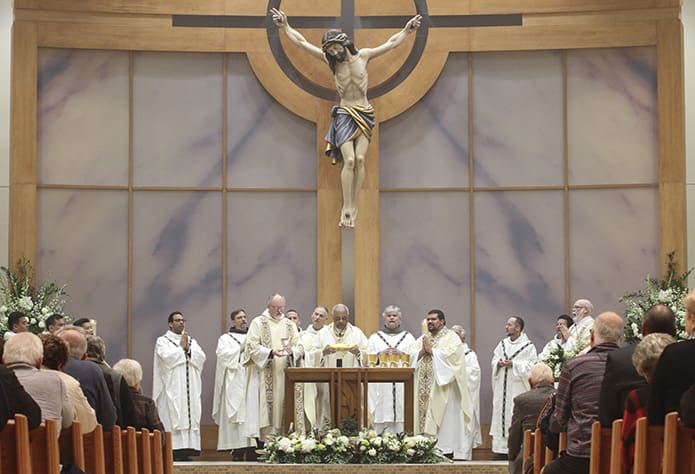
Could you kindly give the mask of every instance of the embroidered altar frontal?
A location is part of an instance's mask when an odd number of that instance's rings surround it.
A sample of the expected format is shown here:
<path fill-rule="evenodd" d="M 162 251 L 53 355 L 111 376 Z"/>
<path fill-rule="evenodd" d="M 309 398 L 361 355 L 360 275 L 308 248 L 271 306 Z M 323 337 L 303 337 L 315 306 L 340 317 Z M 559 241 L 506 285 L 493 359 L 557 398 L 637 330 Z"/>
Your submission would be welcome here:
<path fill-rule="evenodd" d="M 222 473 L 275 474 L 287 473 L 334 474 L 350 472 L 356 474 L 381 474 L 387 472 L 398 472 L 404 474 L 449 474 L 458 473 L 485 474 L 505 474 L 509 471 L 507 462 L 491 461 L 474 461 L 472 462 L 456 462 L 449 464 L 390 464 L 360 465 L 356 464 L 344 465 L 278 464 L 244 463 L 208 462 L 179 463 L 175 464 L 174 474 L 215 474 Z"/>

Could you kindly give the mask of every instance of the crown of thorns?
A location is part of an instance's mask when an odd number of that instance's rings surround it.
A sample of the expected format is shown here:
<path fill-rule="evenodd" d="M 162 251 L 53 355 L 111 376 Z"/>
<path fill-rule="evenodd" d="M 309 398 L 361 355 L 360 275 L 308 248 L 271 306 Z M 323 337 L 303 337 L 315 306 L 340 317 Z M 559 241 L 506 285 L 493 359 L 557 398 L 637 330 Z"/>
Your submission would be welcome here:
<path fill-rule="evenodd" d="M 322 43 L 322 49 L 325 53 L 326 50 L 330 45 L 338 43 L 343 45 L 350 39 L 346 33 L 334 30 L 330 30 L 323 34 Z"/>

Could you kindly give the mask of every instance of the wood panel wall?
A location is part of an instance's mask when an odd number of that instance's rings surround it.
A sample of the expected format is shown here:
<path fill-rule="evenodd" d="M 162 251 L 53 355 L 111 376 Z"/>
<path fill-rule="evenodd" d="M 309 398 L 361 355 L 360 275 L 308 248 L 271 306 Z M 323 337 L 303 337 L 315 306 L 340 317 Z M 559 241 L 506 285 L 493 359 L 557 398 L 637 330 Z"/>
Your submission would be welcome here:
<path fill-rule="evenodd" d="M 338 167 L 332 167 L 322 156 L 322 138 L 328 123 L 327 112 L 331 104 L 302 90 L 285 77 L 270 52 L 265 29 L 172 28 L 172 14 L 244 15 L 267 16 L 267 3 L 257 0 L 141 0 L 135 3 L 122 0 L 14 0 L 15 18 L 12 37 L 10 262 L 22 256 L 36 258 L 37 49 L 41 47 L 151 51 L 245 52 L 259 81 L 278 102 L 296 114 L 317 124 L 317 227 L 317 294 L 319 301 L 333 304 L 341 300 L 341 235 L 336 223 L 341 201 Z M 451 15 L 521 13 L 522 26 L 487 28 L 430 28 L 423 56 L 410 76 L 389 93 L 372 101 L 381 122 L 407 110 L 427 92 L 439 75 L 450 52 L 505 51 L 641 46 L 656 45 L 658 62 L 660 241 L 662 259 L 668 251 L 675 250 L 682 265 L 686 260 L 683 33 L 680 18 L 681 0 L 462 0 L 429 0 L 427 4 L 430 15 Z M 378 329 L 379 321 L 365 316 L 379 314 L 379 243 L 378 126 L 369 152 L 367 178 L 359 203 L 360 214 L 355 232 L 355 321 L 368 334 Z M 282 7 L 289 16 L 339 16 L 341 0 L 283 0 Z M 414 1 L 402 0 L 382 2 L 355 0 L 356 15 L 414 15 Z M 370 70 L 371 85 L 385 81 L 410 51 L 407 44 L 374 62 Z M 285 44 L 290 61 L 302 71 L 315 71 L 316 82 L 333 89 L 332 79 L 322 67 Z M 371 43 L 394 32 L 358 32 L 358 39 Z M 321 33 L 313 30 L 301 31 L 315 42 Z"/>

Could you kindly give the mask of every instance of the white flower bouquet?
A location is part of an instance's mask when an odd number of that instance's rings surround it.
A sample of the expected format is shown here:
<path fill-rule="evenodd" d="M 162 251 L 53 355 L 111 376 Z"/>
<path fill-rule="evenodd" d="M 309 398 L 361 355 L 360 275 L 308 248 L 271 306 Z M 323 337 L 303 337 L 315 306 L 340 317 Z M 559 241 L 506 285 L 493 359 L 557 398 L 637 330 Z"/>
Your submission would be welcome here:
<path fill-rule="evenodd" d="M 43 332 L 46 328 L 46 319 L 53 314 L 63 314 L 67 284 L 59 286 L 52 282 L 42 285 L 37 288 L 32 285 L 35 274 L 30 262 L 26 259 L 20 259 L 13 270 L 6 267 L 0 267 L 0 332 L 8 331 L 7 322 L 8 316 L 13 312 L 17 311 L 26 315 L 29 323 L 29 330 L 36 334 Z"/>
<path fill-rule="evenodd" d="M 372 430 L 363 431 L 354 436 L 347 436 L 336 428 L 321 434 L 314 432 L 307 435 L 302 435 L 292 432 L 285 436 L 278 435 L 269 439 L 266 443 L 264 449 L 259 451 L 261 455 L 260 460 L 269 463 L 373 464 L 418 463 L 427 463 L 450 462 L 436 446 L 437 439 L 421 435 L 409 436 L 389 433 L 379 434 Z"/>
<path fill-rule="evenodd" d="M 674 259 L 674 252 L 667 254 L 667 275 L 662 279 L 657 279 L 646 276 L 646 288 L 625 295 L 618 301 L 625 302 L 627 306 L 625 312 L 626 323 L 624 332 L 626 342 L 631 343 L 639 342 L 642 338 L 642 320 L 645 312 L 655 304 L 665 304 L 672 309 L 676 317 L 677 334 L 679 339 L 687 339 L 684 320 L 685 316 L 683 301 L 689 290 L 687 283 L 689 275 L 694 269 L 690 269 L 681 275 L 676 275 L 676 265 Z"/>

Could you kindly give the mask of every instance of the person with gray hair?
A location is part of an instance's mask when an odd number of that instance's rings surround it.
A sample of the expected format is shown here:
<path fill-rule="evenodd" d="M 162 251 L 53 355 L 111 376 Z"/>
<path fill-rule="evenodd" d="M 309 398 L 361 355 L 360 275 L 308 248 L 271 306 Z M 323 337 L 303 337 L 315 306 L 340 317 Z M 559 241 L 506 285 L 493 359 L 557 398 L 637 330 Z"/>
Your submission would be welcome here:
<path fill-rule="evenodd" d="M 594 308 L 592 303 L 587 299 L 577 299 L 573 305 L 571 312 L 574 324 L 565 331 L 563 329 L 563 335 L 567 340 L 565 347 L 566 350 L 572 350 L 576 353 L 584 353 L 590 349 L 590 331 L 595 319 L 591 316 Z"/>
<path fill-rule="evenodd" d="M 333 306 L 332 311 L 333 322 L 327 326 L 327 330 L 322 332 L 320 336 L 320 346 L 323 347 L 322 354 L 322 366 L 327 367 L 359 367 L 366 363 L 367 359 L 366 355 L 368 346 L 368 341 L 362 330 L 350 323 L 349 310 L 346 305 L 340 303 Z"/>
<path fill-rule="evenodd" d="M 151 431 L 156 429 L 164 433 L 164 427 L 159 417 L 157 408 L 153 400 L 142 393 L 141 383 L 143 371 L 140 363 L 132 359 L 121 359 L 113 366 L 113 370 L 118 372 L 127 385 L 134 407 L 134 417 L 136 421 L 132 426 L 139 430 L 145 428 Z"/>
<path fill-rule="evenodd" d="M 528 379 L 531 390 L 516 396 L 513 401 L 514 405 L 508 440 L 509 470 L 510 474 L 521 474 L 523 465 L 523 432 L 528 429 L 534 431 L 536 427 L 536 422 L 540 412 L 547 399 L 555 392 L 554 385 L 554 374 L 550 367 L 542 363 L 537 363 L 529 370 Z"/>
<path fill-rule="evenodd" d="M 117 419 L 116 424 L 122 428 L 129 426 L 135 426 L 137 422 L 135 410 L 128 385 L 121 374 L 110 367 L 106 362 L 106 345 L 104 341 L 101 337 L 92 335 L 87 335 L 87 353 L 86 360 L 90 361 L 96 364 L 102 372 L 114 405 L 116 409 Z"/>
<path fill-rule="evenodd" d="M 6 341 L 3 351 L 3 362 L 7 368 L 13 370 L 21 385 L 40 407 L 41 411 L 41 421 L 48 419 L 54 419 L 62 429 L 70 427 L 73 421 L 73 407 L 62 381 L 58 375 L 51 371 L 40 370 L 43 358 L 43 345 L 39 337 L 29 332 L 25 332 L 17 334 Z"/>
<path fill-rule="evenodd" d="M 68 343 L 70 357 L 63 371 L 78 380 L 87 399 L 96 413 L 97 419 L 105 431 L 110 431 L 116 423 L 116 409 L 111 397 L 106 381 L 102 372 L 94 363 L 85 360 L 87 351 L 87 342 L 83 328 L 77 326 L 67 325 L 55 334 Z"/>
<path fill-rule="evenodd" d="M 387 383 L 370 384 L 369 397 L 369 411 L 372 417 L 375 431 L 379 433 L 385 432 L 400 433 L 404 431 L 404 389 L 403 384 Z M 415 340 L 413 336 L 401 327 L 401 309 L 394 305 L 387 305 L 382 314 L 383 329 L 371 335 L 368 341 L 368 354 L 378 354 L 380 359 L 380 365 L 386 365 L 387 358 L 392 355 L 398 358 L 402 355 L 408 355 L 411 347 Z M 410 366 L 407 362 L 402 366 Z"/>
<path fill-rule="evenodd" d="M 637 373 L 646 380 L 646 384 L 630 391 L 625 401 L 623 416 L 621 456 L 623 466 L 628 468 L 630 473 L 634 458 L 634 448 L 637 420 L 647 414 L 647 405 L 651 388 L 651 384 L 658 361 L 664 349 L 669 345 L 675 342 L 675 338 L 671 335 L 663 333 L 652 333 L 644 337 L 636 346 L 632 355 L 632 361 Z"/>
<path fill-rule="evenodd" d="M 617 349 L 623 335 L 624 319 L 614 312 L 604 312 L 599 315 L 594 322 L 590 335 L 591 348 L 586 354 L 575 357 L 566 362 L 562 370 L 557 391 L 555 410 L 553 414 L 553 421 L 562 429 L 566 429 L 568 442 L 566 454 L 546 465 L 544 469 L 544 474 L 571 473 L 589 473 L 589 467 L 592 423 L 598 419 L 598 405 L 602 381 L 608 354 Z"/>
<path fill-rule="evenodd" d="M 481 371 L 478 359 L 475 351 L 466 343 L 466 332 L 462 325 L 455 324 L 451 328 L 459 337 L 462 343 L 465 356 L 466 371 L 468 386 L 471 402 L 473 409 L 471 423 L 471 436 L 466 439 L 466 446 L 464 453 L 463 460 L 472 460 L 472 449 L 482 445 L 482 439 L 480 425 L 480 399 Z"/>

